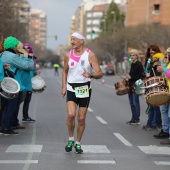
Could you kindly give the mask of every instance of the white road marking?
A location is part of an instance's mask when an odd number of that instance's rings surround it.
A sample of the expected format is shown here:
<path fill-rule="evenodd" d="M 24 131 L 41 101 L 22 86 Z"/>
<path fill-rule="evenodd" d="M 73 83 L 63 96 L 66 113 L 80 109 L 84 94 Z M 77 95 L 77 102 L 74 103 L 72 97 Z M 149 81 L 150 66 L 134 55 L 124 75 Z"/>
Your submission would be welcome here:
<path fill-rule="evenodd" d="M 162 161 L 153 161 L 158 165 L 170 165 L 170 162 Z"/>
<path fill-rule="evenodd" d="M 91 112 L 93 112 L 93 110 L 89 107 L 88 106 L 88 111 Z"/>
<path fill-rule="evenodd" d="M 105 145 L 83 145 L 81 146 L 83 150 L 83 153 L 111 153 Z"/>
<path fill-rule="evenodd" d="M 10 145 L 6 151 L 7 152 L 13 152 L 22 153 L 20 152 L 28 153 L 41 152 L 43 146 L 41 145 L 11 145 L 11 147 Z"/>
<path fill-rule="evenodd" d="M 107 160 L 77 160 L 77 163 L 80 164 L 116 164 L 116 161 L 109 160 L 111 161 Z"/>
<path fill-rule="evenodd" d="M 144 152 L 146 154 L 151 154 L 166 155 L 170 155 L 170 147 L 166 147 L 152 146 L 138 146 L 140 150 Z"/>
<path fill-rule="evenodd" d="M 103 124 L 109 124 L 107 122 L 100 117 L 98 116 L 95 117 L 99 120 L 97 121 L 99 121 Z"/>
<path fill-rule="evenodd" d="M 113 133 L 119 140 L 127 146 L 133 146 L 131 143 L 126 140 L 123 136 L 118 133 Z"/>
<path fill-rule="evenodd" d="M 38 162 L 38 160 L 0 160 L 0 164 L 37 164 Z"/>

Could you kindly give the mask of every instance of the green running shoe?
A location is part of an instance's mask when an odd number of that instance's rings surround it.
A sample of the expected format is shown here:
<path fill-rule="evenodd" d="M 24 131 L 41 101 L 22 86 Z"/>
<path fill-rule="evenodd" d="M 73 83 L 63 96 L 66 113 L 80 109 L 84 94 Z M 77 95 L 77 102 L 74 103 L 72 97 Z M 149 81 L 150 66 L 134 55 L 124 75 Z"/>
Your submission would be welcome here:
<path fill-rule="evenodd" d="M 83 152 L 82 148 L 81 150 L 81 145 L 77 144 L 75 146 L 75 150 L 77 154 L 82 154 Z"/>
<path fill-rule="evenodd" d="M 72 146 L 74 145 L 74 141 L 69 140 L 68 143 L 65 148 L 65 151 L 68 152 L 72 151 Z"/>

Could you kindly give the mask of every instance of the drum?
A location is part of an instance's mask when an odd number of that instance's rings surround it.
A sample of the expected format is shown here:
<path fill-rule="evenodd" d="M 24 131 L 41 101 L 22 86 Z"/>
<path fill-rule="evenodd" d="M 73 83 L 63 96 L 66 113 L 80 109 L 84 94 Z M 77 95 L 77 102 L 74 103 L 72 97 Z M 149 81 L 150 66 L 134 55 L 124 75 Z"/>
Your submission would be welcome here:
<path fill-rule="evenodd" d="M 20 86 L 18 82 L 14 79 L 9 77 L 5 77 L 1 83 L 0 87 L 1 87 L 0 91 L 0 95 L 5 98 L 7 99 L 11 99 L 15 98 L 18 94 L 20 90 Z"/>
<path fill-rule="evenodd" d="M 170 100 L 170 96 L 167 84 L 166 78 L 165 78 L 161 76 L 154 76 L 156 77 L 152 77 L 144 81 L 146 82 L 144 84 L 146 88 L 146 103 L 150 105 L 151 106 L 160 106 L 169 102 Z"/>
<path fill-rule="evenodd" d="M 39 76 L 36 76 L 31 79 L 33 92 L 36 93 L 40 93 L 44 91 L 46 87 L 44 80 Z"/>
<path fill-rule="evenodd" d="M 134 85 L 135 93 L 140 95 L 145 94 L 145 88 L 143 80 L 140 79 L 136 81 Z"/>
<path fill-rule="evenodd" d="M 118 95 L 124 95 L 129 93 L 129 88 L 128 81 L 124 80 L 122 81 L 118 81 L 120 82 L 115 83 L 115 88 L 117 96 Z"/>

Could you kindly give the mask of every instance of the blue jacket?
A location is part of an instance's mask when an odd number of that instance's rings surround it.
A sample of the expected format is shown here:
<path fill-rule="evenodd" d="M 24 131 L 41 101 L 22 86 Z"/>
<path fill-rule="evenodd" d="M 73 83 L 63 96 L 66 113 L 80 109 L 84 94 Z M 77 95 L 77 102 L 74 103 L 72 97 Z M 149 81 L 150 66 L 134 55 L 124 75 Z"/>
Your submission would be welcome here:
<path fill-rule="evenodd" d="M 14 53 L 7 51 L 5 51 L 1 56 L 3 63 L 10 64 L 10 69 L 8 69 L 9 71 L 13 73 L 15 81 L 16 79 L 20 85 L 20 91 L 31 91 L 32 89 L 32 85 L 30 79 L 30 70 L 33 70 L 34 68 L 34 62 L 33 60 L 29 58 L 24 56 L 20 56 Z"/>
<path fill-rule="evenodd" d="M 4 69 L 2 60 L 0 58 L 0 81 L 1 83 L 4 78 Z"/>

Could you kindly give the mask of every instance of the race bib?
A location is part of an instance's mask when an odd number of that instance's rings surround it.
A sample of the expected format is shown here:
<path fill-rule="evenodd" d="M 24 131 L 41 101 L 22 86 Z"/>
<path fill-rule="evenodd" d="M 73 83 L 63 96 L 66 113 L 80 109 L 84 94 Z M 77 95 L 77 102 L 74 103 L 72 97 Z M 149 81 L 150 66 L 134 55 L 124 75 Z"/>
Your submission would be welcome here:
<path fill-rule="evenodd" d="M 89 97 L 89 92 L 88 85 L 84 85 L 86 86 L 75 87 L 75 94 L 77 98 L 84 98 Z"/>

